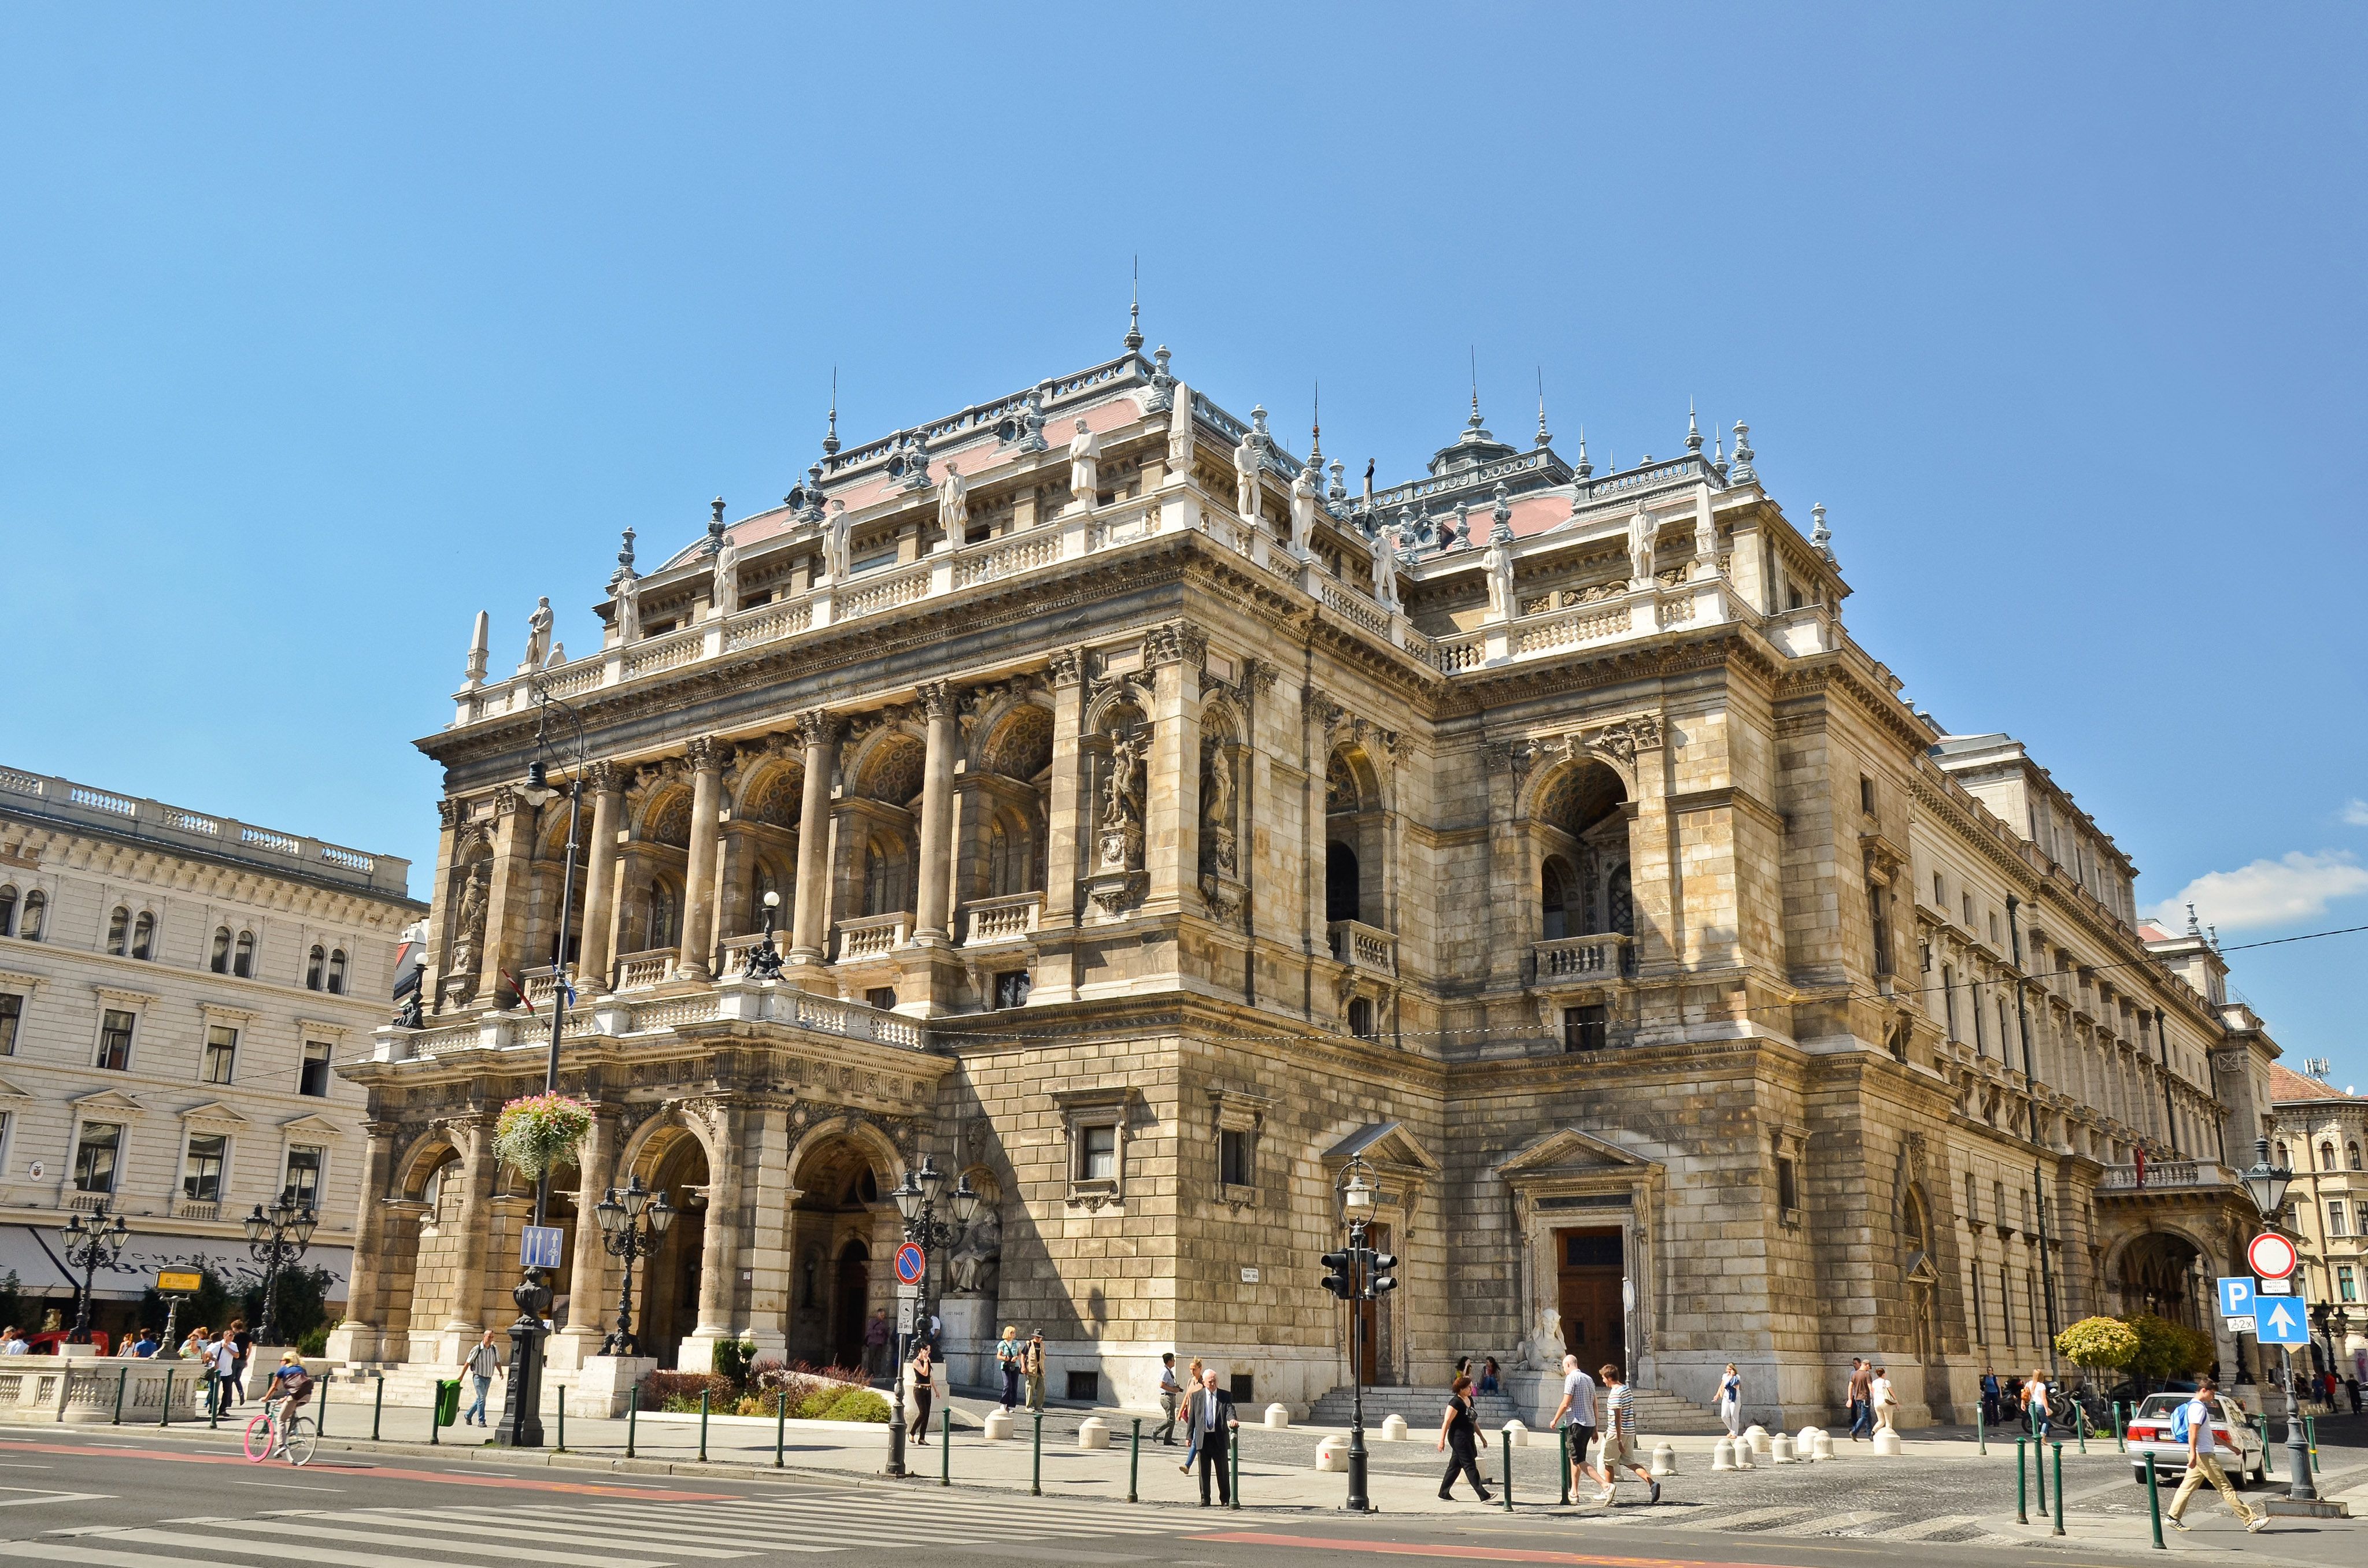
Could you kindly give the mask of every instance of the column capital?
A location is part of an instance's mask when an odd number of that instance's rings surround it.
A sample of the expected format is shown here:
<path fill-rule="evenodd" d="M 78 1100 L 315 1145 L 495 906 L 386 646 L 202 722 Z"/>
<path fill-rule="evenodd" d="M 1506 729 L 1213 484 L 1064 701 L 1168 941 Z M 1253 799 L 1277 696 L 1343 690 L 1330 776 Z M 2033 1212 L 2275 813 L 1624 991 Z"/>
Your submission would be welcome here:
<path fill-rule="evenodd" d="M 1083 680 L 1083 650 L 1073 647 L 1054 650 L 1048 657 L 1047 671 L 1050 681 L 1056 687 L 1076 687 Z"/>
<path fill-rule="evenodd" d="M 955 715 L 956 702 L 955 690 L 950 682 L 939 681 L 921 684 L 916 689 L 916 694 L 927 719 L 934 721 L 951 718 Z"/>
<path fill-rule="evenodd" d="M 836 744 L 841 737 L 844 728 L 843 721 L 824 709 L 817 708 L 801 712 L 796 716 L 795 728 L 803 744 L 810 748 L 826 746 Z"/>
<path fill-rule="evenodd" d="M 687 745 L 685 755 L 687 765 L 696 772 L 718 772 L 729 757 L 732 747 L 710 735 L 693 738 Z"/>
<path fill-rule="evenodd" d="M 613 791 L 621 789 L 625 782 L 623 771 L 618 764 L 611 760 L 604 759 L 591 763 L 586 770 L 585 778 L 588 788 L 595 793 Z"/>

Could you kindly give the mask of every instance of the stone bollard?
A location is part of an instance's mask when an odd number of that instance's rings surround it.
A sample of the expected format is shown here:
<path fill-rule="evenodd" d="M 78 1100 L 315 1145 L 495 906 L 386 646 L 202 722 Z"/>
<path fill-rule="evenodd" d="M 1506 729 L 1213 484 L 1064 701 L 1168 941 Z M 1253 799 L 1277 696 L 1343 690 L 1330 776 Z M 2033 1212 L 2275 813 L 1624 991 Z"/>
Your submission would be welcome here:
<path fill-rule="evenodd" d="M 1322 1472 L 1345 1472 L 1349 1467 L 1349 1439 L 1339 1437 L 1327 1437 L 1320 1441 L 1316 1452 L 1315 1465 L 1315 1470 Z"/>
<path fill-rule="evenodd" d="M 1077 1432 L 1077 1447 L 1081 1451 L 1104 1450 L 1109 1449 L 1110 1440 L 1108 1424 L 1099 1416 L 1090 1416 L 1082 1422 Z"/>
<path fill-rule="evenodd" d="M 1506 1423 L 1502 1429 L 1511 1447 L 1528 1447 L 1529 1433 L 1525 1424 L 1516 1418 Z"/>
<path fill-rule="evenodd" d="M 1735 1460 L 1736 1441 L 1732 1437 L 1721 1436 L 1714 1446 L 1712 1468 L 1713 1471 L 1732 1471 L 1737 1468 Z"/>
<path fill-rule="evenodd" d="M 1770 1435 L 1764 1426 L 1756 1424 L 1747 1428 L 1743 1438 L 1755 1456 L 1765 1456 L 1770 1452 Z"/>
<path fill-rule="evenodd" d="M 1264 1414 L 1264 1425 L 1267 1429 L 1284 1429 L 1290 1426 L 1290 1415 L 1288 1407 L 1279 1403 L 1267 1405 Z"/>
<path fill-rule="evenodd" d="M 1902 1443 L 1896 1430 L 1886 1428 L 1875 1433 L 1873 1445 L 1873 1452 L 1879 1456 L 1899 1456 L 1902 1452 Z"/>
<path fill-rule="evenodd" d="M 1379 1435 L 1381 1441 L 1395 1442 L 1408 1440 L 1408 1425 L 1403 1415 L 1394 1413 L 1387 1415 L 1382 1423 Z"/>
<path fill-rule="evenodd" d="M 1678 1472 L 1675 1451 L 1672 1444 L 1663 1440 L 1652 1449 L 1650 1474 L 1656 1478 L 1670 1476 Z"/>
<path fill-rule="evenodd" d="M 1736 1440 L 1735 1446 L 1735 1468 L 1739 1471 L 1749 1471 L 1758 1469 L 1752 1445 L 1747 1437 Z"/>
<path fill-rule="evenodd" d="M 1770 1455 L 1771 1462 L 1778 1465 L 1785 1465 L 1796 1462 L 1793 1438 L 1788 1435 L 1781 1432 L 1774 1435 L 1770 1443 Z"/>
<path fill-rule="evenodd" d="M 1814 1460 L 1819 1461 L 1829 1461 L 1835 1458 L 1835 1451 L 1829 1433 L 1820 1430 L 1816 1435 L 1813 1456 Z"/>
<path fill-rule="evenodd" d="M 1009 1411 L 998 1408 L 987 1414 L 984 1424 L 983 1437 L 989 1442 L 1009 1440 L 1013 1436 L 1015 1425 L 1014 1417 Z"/>
<path fill-rule="evenodd" d="M 1811 1462 L 1815 1457 L 1815 1439 L 1819 1434 L 1819 1429 L 1813 1426 L 1804 1426 L 1794 1438 L 1794 1452 L 1797 1460 L 1803 1462 Z"/>

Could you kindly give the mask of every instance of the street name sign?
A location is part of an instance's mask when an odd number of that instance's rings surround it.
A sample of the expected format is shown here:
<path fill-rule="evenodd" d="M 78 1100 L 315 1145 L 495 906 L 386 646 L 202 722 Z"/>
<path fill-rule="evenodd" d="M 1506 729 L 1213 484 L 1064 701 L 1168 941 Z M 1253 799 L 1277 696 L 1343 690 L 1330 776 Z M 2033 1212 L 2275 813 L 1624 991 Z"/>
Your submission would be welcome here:
<path fill-rule="evenodd" d="M 2293 1272 L 2298 1261 L 2294 1245 L 2283 1236 L 2272 1232 L 2265 1232 L 2253 1238 L 2248 1245 L 2247 1256 L 2255 1274 L 2265 1278 L 2283 1278 Z"/>
<path fill-rule="evenodd" d="M 202 1274 L 196 1271 L 164 1270 L 157 1275 L 156 1290 L 159 1293 L 188 1292 L 192 1293 L 201 1290 L 203 1283 Z"/>
<path fill-rule="evenodd" d="M 564 1233 L 561 1227 L 528 1225 L 521 1229 L 521 1267 L 555 1269 L 560 1267 Z"/>
<path fill-rule="evenodd" d="M 2308 1344 L 2308 1331 L 2303 1305 L 2298 1299 L 2289 1298 L 2260 1299 L 2256 1305 L 2257 1334 L 2261 1344 L 2297 1346 Z"/>

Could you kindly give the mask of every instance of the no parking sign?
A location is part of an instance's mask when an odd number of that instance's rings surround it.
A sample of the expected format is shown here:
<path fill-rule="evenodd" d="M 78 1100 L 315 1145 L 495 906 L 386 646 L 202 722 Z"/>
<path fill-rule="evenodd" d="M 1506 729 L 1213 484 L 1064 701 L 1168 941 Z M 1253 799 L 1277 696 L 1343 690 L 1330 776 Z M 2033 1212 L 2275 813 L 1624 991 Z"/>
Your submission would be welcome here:
<path fill-rule="evenodd" d="M 926 1261 L 922 1249 L 915 1243 L 907 1241 L 899 1247 L 894 1257 L 894 1271 L 899 1281 L 905 1285 L 917 1285 L 923 1278 L 926 1269 Z"/>

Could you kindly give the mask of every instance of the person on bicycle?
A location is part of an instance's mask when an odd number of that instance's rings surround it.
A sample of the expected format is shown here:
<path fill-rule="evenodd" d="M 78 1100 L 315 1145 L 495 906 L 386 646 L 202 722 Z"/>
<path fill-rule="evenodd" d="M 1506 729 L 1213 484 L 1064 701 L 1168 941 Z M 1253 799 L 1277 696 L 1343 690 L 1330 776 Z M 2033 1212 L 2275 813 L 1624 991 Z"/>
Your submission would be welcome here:
<path fill-rule="evenodd" d="M 303 1365 L 298 1351 L 292 1348 L 283 1352 L 281 1364 L 272 1374 L 269 1392 L 266 1397 L 267 1404 L 278 1403 L 277 1416 L 283 1424 L 295 1415 L 302 1404 L 307 1401 L 313 1389 L 313 1379 Z"/>

